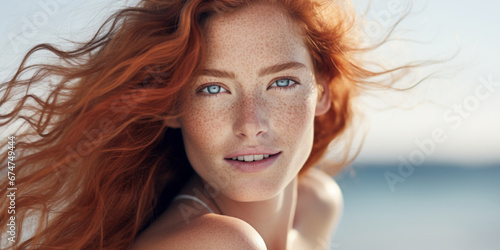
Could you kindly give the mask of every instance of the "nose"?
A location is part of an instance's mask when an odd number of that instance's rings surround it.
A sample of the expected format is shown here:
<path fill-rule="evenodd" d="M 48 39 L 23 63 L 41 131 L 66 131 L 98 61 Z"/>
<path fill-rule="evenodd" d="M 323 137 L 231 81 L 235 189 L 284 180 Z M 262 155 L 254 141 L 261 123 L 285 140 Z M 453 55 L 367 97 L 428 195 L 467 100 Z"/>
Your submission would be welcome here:
<path fill-rule="evenodd" d="M 257 97 L 248 96 L 242 98 L 236 105 L 236 110 L 235 110 L 237 118 L 234 123 L 234 131 L 237 136 L 241 138 L 254 139 L 260 137 L 268 131 L 268 123 L 264 106 L 264 101 Z"/>

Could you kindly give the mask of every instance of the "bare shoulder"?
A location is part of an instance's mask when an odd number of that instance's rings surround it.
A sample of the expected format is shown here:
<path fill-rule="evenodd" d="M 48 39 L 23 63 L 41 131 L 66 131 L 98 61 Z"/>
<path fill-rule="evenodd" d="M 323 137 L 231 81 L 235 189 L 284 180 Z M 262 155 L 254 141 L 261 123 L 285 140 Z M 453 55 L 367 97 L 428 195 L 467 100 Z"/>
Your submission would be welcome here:
<path fill-rule="evenodd" d="M 132 249 L 197 249 L 247 249 L 258 250 L 267 249 L 262 238 L 252 226 L 242 220 L 232 217 L 213 214 L 205 214 L 187 224 L 182 223 L 174 228 L 169 228 L 160 233 L 154 235 L 150 235 L 140 238 L 135 244 Z"/>
<path fill-rule="evenodd" d="M 344 206 L 342 193 L 339 186 L 334 179 L 322 171 L 317 169 L 311 168 L 299 179 L 298 194 L 298 200 L 296 214 L 298 218 L 297 227 L 303 234 L 309 234 L 314 237 L 321 235 L 328 237 L 336 228 L 341 218 Z"/>
<path fill-rule="evenodd" d="M 342 193 L 340 188 L 334 179 L 322 171 L 317 169 L 311 168 L 299 180 L 299 191 L 302 195 L 302 197 L 313 204 L 331 211 L 341 212 L 343 205 L 343 198 Z"/>

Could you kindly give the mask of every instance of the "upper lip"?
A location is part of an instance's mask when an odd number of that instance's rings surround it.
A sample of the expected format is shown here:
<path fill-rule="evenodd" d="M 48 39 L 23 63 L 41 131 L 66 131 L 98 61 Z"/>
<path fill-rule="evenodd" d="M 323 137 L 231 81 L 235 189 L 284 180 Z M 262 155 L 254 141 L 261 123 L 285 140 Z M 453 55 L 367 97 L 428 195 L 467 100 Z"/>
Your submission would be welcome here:
<path fill-rule="evenodd" d="M 258 147 L 247 148 L 240 150 L 235 151 L 223 157 L 226 159 L 229 159 L 234 158 L 239 156 L 252 155 L 273 155 L 279 153 L 280 153 L 280 151 L 269 147 L 262 146 L 258 146 Z"/>

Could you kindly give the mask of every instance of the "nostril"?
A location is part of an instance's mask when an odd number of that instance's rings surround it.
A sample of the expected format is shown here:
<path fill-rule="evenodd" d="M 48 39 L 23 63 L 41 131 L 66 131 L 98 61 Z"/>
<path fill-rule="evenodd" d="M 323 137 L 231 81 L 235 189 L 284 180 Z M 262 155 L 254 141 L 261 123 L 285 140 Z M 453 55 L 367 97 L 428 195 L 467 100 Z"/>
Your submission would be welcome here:
<path fill-rule="evenodd" d="M 241 138 L 254 138 L 259 136 L 263 136 L 269 128 L 268 121 L 264 113 L 252 111 L 253 112 L 248 112 L 242 111 L 238 116 L 233 126 L 234 131 L 237 136 Z"/>

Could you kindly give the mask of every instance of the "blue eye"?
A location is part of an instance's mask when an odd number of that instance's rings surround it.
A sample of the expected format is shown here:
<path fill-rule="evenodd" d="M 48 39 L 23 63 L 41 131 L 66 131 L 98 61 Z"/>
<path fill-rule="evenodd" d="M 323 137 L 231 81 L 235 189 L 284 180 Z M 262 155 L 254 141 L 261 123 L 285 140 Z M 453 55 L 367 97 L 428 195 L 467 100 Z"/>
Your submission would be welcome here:
<path fill-rule="evenodd" d="M 280 80 L 276 80 L 271 86 L 272 87 L 281 87 L 285 88 L 295 84 L 297 83 L 293 80 L 289 79 L 278 79 Z"/>
<path fill-rule="evenodd" d="M 206 87 L 202 89 L 201 90 L 201 91 L 212 95 L 218 94 L 222 92 L 227 92 L 227 90 L 226 90 L 220 86 L 216 85 L 211 85 Z"/>

